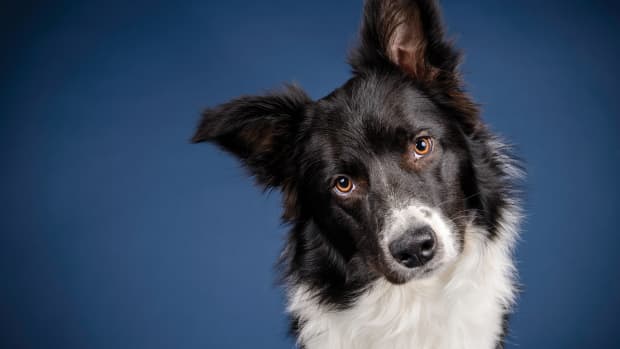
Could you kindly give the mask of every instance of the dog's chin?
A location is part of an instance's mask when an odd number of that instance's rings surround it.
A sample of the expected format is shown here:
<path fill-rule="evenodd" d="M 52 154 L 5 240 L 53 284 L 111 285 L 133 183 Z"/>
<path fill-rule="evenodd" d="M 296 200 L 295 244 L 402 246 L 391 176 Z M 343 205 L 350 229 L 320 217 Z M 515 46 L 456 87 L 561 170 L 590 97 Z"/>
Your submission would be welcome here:
<path fill-rule="evenodd" d="M 413 268 L 408 268 L 402 267 L 398 265 L 390 265 L 385 268 L 382 272 L 385 279 L 392 284 L 401 285 L 417 280 L 421 280 L 426 279 L 433 276 L 438 272 L 439 266 L 424 266 Z"/>

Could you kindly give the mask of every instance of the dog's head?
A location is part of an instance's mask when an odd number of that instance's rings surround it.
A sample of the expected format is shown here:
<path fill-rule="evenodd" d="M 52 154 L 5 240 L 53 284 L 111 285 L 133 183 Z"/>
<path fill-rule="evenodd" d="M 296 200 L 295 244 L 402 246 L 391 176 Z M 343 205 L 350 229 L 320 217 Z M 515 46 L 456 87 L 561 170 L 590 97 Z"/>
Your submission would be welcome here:
<path fill-rule="evenodd" d="M 457 69 L 459 56 L 445 38 L 437 9 L 433 1 L 369 0 L 366 4 L 359 47 L 350 54 L 354 77 L 326 97 L 314 102 L 299 88 L 291 86 L 280 92 L 267 95 L 242 97 L 206 111 L 193 140 L 214 142 L 238 157 L 263 186 L 281 188 L 285 199 L 284 220 L 303 226 L 312 224 L 343 262 L 355 257 L 364 261 L 369 269 L 395 283 L 403 283 L 429 274 L 456 259 L 463 248 L 466 228 L 471 224 L 486 225 L 491 232 L 496 222 L 500 190 L 494 177 L 501 175 L 498 165 L 489 160 L 486 131 L 479 118 L 476 107 L 463 92 Z"/>

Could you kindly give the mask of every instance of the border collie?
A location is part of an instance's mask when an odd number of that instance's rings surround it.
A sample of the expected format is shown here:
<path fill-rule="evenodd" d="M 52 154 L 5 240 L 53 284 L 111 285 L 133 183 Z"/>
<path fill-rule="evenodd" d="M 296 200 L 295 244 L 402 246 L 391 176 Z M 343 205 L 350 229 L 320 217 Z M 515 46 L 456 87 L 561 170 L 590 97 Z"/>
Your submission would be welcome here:
<path fill-rule="evenodd" d="M 266 95 L 244 96 L 205 111 L 192 142 L 212 142 L 238 157 L 262 187 L 279 189 L 283 196 L 283 221 L 291 227 L 280 261 L 287 297 L 292 330 L 300 347 L 309 349 L 342 348 L 489 349 L 502 347 L 507 318 L 515 299 L 515 270 L 512 257 L 520 211 L 514 187 L 520 171 L 507 148 L 484 125 L 476 105 L 465 92 L 458 70 L 459 53 L 445 36 L 437 4 L 429 0 L 366 0 L 359 43 L 349 56 L 353 77 L 325 97 L 315 101 L 294 85 Z"/>

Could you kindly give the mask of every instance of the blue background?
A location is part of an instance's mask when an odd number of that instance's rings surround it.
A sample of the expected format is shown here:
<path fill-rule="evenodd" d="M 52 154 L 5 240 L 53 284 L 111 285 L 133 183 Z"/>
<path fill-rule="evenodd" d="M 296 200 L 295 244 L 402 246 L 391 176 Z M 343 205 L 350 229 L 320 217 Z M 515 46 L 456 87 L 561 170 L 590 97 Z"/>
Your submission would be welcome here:
<path fill-rule="evenodd" d="M 354 44 L 361 13 L 360 1 L 252 1 L 231 0 L 186 2 L 58 1 L 0 5 L 0 199 L 0 348 L 291 348 L 294 342 L 287 337 L 282 292 L 276 285 L 273 268 L 285 230 L 279 223 L 279 194 L 264 195 L 252 185 L 234 159 L 209 146 L 188 144 L 201 110 L 241 94 L 261 92 L 292 80 L 305 87 L 312 97 L 322 97 L 347 79 L 346 51 Z M 527 163 L 527 217 L 517 255 L 524 290 L 511 324 L 508 348 L 612 348 L 616 342 L 620 299 L 618 211 L 620 207 L 618 176 L 620 153 L 619 53 L 620 7 L 610 1 L 444 1 L 444 12 L 449 31 L 466 53 L 465 77 L 474 99 L 482 103 L 485 118 L 493 129 L 514 143 Z"/>

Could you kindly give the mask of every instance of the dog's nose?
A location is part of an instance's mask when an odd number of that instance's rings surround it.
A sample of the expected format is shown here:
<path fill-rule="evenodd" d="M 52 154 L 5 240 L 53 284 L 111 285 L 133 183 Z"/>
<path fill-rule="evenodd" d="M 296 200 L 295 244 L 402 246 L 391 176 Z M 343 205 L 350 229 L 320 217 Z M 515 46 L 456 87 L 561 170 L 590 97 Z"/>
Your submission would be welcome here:
<path fill-rule="evenodd" d="M 433 258 L 436 248 L 435 232 L 428 226 L 418 228 L 409 230 L 393 241 L 389 245 L 389 250 L 391 254 L 399 263 L 408 268 L 413 268 L 421 266 L 425 264 Z"/>

